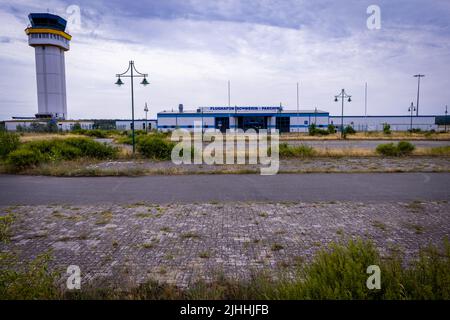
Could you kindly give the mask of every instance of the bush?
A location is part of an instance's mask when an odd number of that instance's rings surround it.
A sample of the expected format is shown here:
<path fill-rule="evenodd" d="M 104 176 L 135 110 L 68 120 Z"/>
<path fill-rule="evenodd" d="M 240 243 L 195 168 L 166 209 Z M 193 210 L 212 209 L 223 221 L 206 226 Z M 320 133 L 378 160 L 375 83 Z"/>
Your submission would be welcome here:
<path fill-rule="evenodd" d="M 317 128 L 316 124 L 312 124 L 308 127 L 309 135 L 313 136 L 316 135 L 328 135 L 330 131 Z"/>
<path fill-rule="evenodd" d="M 7 159 L 7 163 L 11 166 L 16 169 L 23 169 L 35 166 L 39 164 L 43 159 L 43 155 L 39 151 L 23 149 L 17 149 L 9 154 Z"/>
<path fill-rule="evenodd" d="M 397 156 L 397 150 L 396 146 L 392 143 L 387 143 L 389 144 L 381 144 L 376 147 L 376 152 L 382 155 L 387 156 Z"/>
<path fill-rule="evenodd" d="M 372 243 L 360 240 L 356 241 L 351 240 L 346 244 L 332 244 L 326 249 L 319 251 L 312 264 L 307 266 L 304 270 L 305 281 L 300 284 L 303 298 L 308 299 L 367 299 L 380 294 L 379 290 L 372 291 L 367 289 L 366 284 L 367 275 L 366 268 L 371 265 L 380 265 L 380 258 L 377 251 Z"/>
<path fill-rule="evenodd" d="M 107 138 L 107 136 L 108 136 L 106 131 L 98 129 L 95 129 L 91 130 L 87 130 L 84 134 L 91 137 L 102 138 Z"/>
<path fill-rule="evenodd" d="M 65 145 L 73 147 L 80 150 L 80 156 L 98 159 L 103 159 L 112 158 L 116 156 L 118 150 L 114 147 L 103 143 L 97 142 L 87 138 L 69 138 L 64 140 L 61 140 Z"/>
<path fill-rule="evenodd" d="M 35 166 L 42 162 L 65 160 L 74 160 L 78 158 L 84 157 L 96 159 L 104 159 L 116 157 L 117 152 L 117 148 L 94 141 L 88 138 L 81 138 L 58 139 L 34 141 L 24 144 L 17 150 L 9 154 L 7 161 L 9 165 L 15 169 L 23 169 L 29 167 Z"/>
<path fill-rule="evenodd" d="M 68 160 L 73 160 L 82 156 L 82 151 L 79 149 L 70 145 L 62 144 L 57 148 L 53 150 L 53 151 L 55 155 L 55 158 L 59 159 Z"/>
<path fill-rule="evenodd" d="M 409 142 L 405 141 L 400 141 L 397 146 L 398 154 L 398 155 L 402 156 L 409 155 L 415 150 L 415 146 Z"/>
<path fill-rule="evenodd" d="M 120 144 L 123 144 L 132 145 L 132 132 L 127 133 L 129 132 L 124 131 L 122 134 L 122 136 L 115 139 L 116 142 Z M 141 130 L 136 130 L 135 133 L 135 142 L 138 143 L 138 140 L 142 137 L 144 137 L 148 135 L 145 131 Z M 166 138 L 165 137 L 158 134 L 148 134 L 151 135 L 153 137 L 159 137 L 162 139 Z"/>
<path fill-rule="evenodd" d="M 382 144 L 378 145 L 376 149 L 376 152 L 384 156 L 404 156 L 409 155 L 414 151 L 415 147 L 414 145 L 409 142 L 405 141 L 401 141 L 396 146 L 394 143 Z"/>
<path fill-rule="evenodd" d="M 169 160 L 171 157 L 171 151 L 175 145 L 173 142 L 167 141 L 159 137 L 146 136 L 142 136 L 137 142 L 137 146 L 138 150 L 144 157 L 153 159 L 158 160 Z"/>
<path fill-rule="evenodd" d="M 9 153 L 15 150 L 19 147 L 20 143 L 19 135 L 12 133 L 4 132 L 0 132 L 0 159 L 3 159 L 7 157 Z"/>
<path fill-rule="evenodd" d="M 84 135 L 91 137 L 100 138 L 107 138 L 108 136 L 108 132 L 104 130 L 96 129 L 91 130 L 81 129 L 76 129 L 72 128 L 73 132 L 77 134 Z"/>
<path fill-rule="evenodd" d="M 391 134 L 390 125 L 391 124 L 385 123 L 383 125 L 383 133 L 386 134 Z"/>
<path fill-rule="evenodd" d="M 329 134 L 335 134 L 336 132 L 336 128 L 333 124 L 329 124 L 328 126 L 328 130 Z"/>
<path fill-rule="evenodd" d="M 309 157 L 314 155 L 314 151 L 313 147 L 307 145 L 291 146 L 286 143 L 281 143 L 279 146 L 279 155 L 281 158 L 300 157 Z"/>
<path fill-rule="evenodd" d="M 356 134 L 356 130 L 351 126 L 346 126 L 344 129 L 344 135 L 351 134 Z"/>
<path fill-rule="evenodd" d="M 75 123 L 72 127 L 72 131 L 78 131 L 82 130 L 82 128 L 80 124 L 81 123 L 76 122 L 78 123 Z"/>

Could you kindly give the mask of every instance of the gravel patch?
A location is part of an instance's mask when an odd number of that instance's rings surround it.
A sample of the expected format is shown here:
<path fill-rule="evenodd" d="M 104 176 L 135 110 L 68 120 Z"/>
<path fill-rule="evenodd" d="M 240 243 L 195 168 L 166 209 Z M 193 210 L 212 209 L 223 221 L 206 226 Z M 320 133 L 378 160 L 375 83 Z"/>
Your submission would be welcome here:
<path fill-rule="evenodd" d="M 450 172 L 450 157 L 416 157 L 394 158 L 370 157 L 359 157 L 357 158 L 316 158 L 294 159 L 281 160 L 279 171 L 283 173 L 302 173 L 325 172 Z M 152 174 L 169 174 L 171 173 L 178 174 L 212 173 L 243 172 L 260 172 L 261 165 L 222 165 L 188 164 L 176 165 L 170 161 L 161 161 L 137 160 L 135 161 L 111 161 L 94 164 L 87 167 L 89 169 L 112 170 L 142 170 L 147 173 Z"/>

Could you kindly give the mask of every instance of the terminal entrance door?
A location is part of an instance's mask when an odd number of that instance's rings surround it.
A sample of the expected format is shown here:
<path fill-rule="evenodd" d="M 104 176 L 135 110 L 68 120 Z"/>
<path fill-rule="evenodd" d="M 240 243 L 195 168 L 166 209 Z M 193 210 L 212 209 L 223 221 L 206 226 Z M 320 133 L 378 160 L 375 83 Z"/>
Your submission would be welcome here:
<path fill-rule="evenodd" d="M 215 128 L 220 130 L 223 133 L 225 133 L 227 129 L 229 129 L 230 128 L 229 123 L 229 118 L 227 117 L 219 117 L 215 118 Z"/>
<path fill-rule="evenodd" d="M 290 132 L 290 117 L 276 117 L 276 129 L 280 130 L 279 131 L 279 133 L 283 133 Z"/>
<path fill-rule="evenodd" d="M 245 131 L 249 129 L 253 129 L 257 131 L 257 132 L 261 129 L 267 129 L 268 116 L 239 116 L 238 119 L 238 128 L 243 130 Z"/>

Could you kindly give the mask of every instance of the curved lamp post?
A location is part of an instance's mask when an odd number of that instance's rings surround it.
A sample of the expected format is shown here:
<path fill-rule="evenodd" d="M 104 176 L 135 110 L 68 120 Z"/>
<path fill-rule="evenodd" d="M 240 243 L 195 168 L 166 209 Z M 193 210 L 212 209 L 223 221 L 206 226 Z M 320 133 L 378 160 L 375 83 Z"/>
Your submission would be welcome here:
<path fill-rule="evenodd" d="M 351 102 L 351 95 L 348 95 L 345 91 L 345 89 L 342 89 L 340 94 L 336 95 L 335 98 L 335 102 L 338 102 L 338 99 L 341 99 L 342 101 L 341 120 L 341 138 L 343 138 L 344 134 L 344 100 L 348 98 L 348 102 Z"/>
<path fill-rule="evenodd" d="M 118 77 L 118 80 L 114 83 L 119 86 L 120 86 L 124 84 L 124 83 L 121 79 L 121 77 L 127 77 L 131 78 L 131 93 L 132 115 L 132 138 L 133 152 L 133 156 L 135 153 L 135 136 L 134 113 L 134 84 L 133 79 L 136 77 L 143 77 L 143 79 L 140 84 L 144 85 L 145 86 L 149 84 L 147 80 L 148 74 L 144 74 L 137 71 L 134 65 L 134 61 L 129 61 L 129 65 L 127 70 L 124 72 L 120 74 L 116 74 L 116 77 Z M 130 72 L 130 74 L 127 73 Z"/>

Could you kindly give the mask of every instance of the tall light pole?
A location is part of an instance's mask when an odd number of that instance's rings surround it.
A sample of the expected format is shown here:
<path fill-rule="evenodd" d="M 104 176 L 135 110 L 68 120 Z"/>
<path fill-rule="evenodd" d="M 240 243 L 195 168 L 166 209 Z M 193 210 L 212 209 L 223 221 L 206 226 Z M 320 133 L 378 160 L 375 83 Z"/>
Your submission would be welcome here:
<path fill-rule="evenodd" d="M 297 109 L 297 121 L 299 121 L 299 84 L 297 81 L 297 101 L 296 99 L 297 103 L 296 105 Z M 298 130 L 296 131 L 300 132 L 300 125 L 301 124 L 297 123 L 298 127 Z"/>
<path fill-rule="evenodd" d="M 230 80 L 228 80 L 228 105 L 229 109 L 231 105 L 231 87 Z"/>
<path fill-rule="evenodd" d="M 417 74 L 413 76 L 417 78 L 418 78 L 418 88 L 417 95 L 416 112 L 416 116 L 420 115 L 419 114 L 419 106 L 420 90 L 420 80 L 423 76 L 424 77 L 426 76 L 422 74 Z"/>
<path fill-rule="evenodd" d="M 445 111 L 444 126 L 444 132 L 447 132 L 447 115 L 448 113 L 447 106 L 446 104 Z"/>
<path fill-rule="evenodd" d="M 148 124 L 147 117 L 148 111 L 149 111 L 147 106 L 147 102 L 146 101 L 144 110 L 145 112 L 145 122 L 146 134 L 148 131 Z"/>
<path fill-rule="evenodd" d="M 202 106 L 201 108 L 201 116 L 202 122 L 201 126 L 202 134 L 202 142 L 203 144 L 204 134 L 204 117 L 203 113 L 204 111 Z"/>
<path fill-rule="evenodd" d="M 335 98 L 335 102 L 338 102 L 338 98 L 342 100 L 341 119 L 341 138 L 345 137 L 344 136 L 344 100 L 348 98 L 348 102 L 351 102 L 351 95 L 348 95 L 345 91 L 345 89 L 342 89 L 340 94 L 336 95 Z"/>
<path fill-rule="evenodd" d="M 119 86 L 120 86 L 124 84 L 124 82 L 122 82 L 121 77 L 127 77 L 131 78 L 131 94 L 132 116 L 132 138 L 133 152 L 133 156 L 135 153 L 135 135 L 134 114 L 134 83 L 133 81 L 134 77 L 142 77 L 144 78 L 141 83 L 141 84 L 145 86 L 149 84 L 149 83 L 146 78 L 149 74 L 144 74 L 137 71 L 134 65 L 134 61 L 129 61 L 129 65 L 127 70 L 124 72 L 120 74 L 116 74 L 116 77 L 118 77 L 118 79 L 115 84 Z M 130 75 L 126 74 L 130 71 Z"/>
<path fill-rule="evenodd" d="M 415 106 L 414 108 L 413 102 L 411 102 L 411 106 L 408 109 L 408 110 L 410 113 L 410 133 L 412 134 L 413 129 L 412 131 L 413 117 L 413 112 L 417 110 Z"/>
<path fill-rule="evenodd" d="M 316 126 L 317 118 L 317 107 L 315 107 L 314 115 L 315 113 L 314 123 Z"/>
<path fill-rule="evenodd" d="M 365 117 L 366 127 L 366 131 L 368 131 L 367 113 L 368 97 L 368 85 L 366 81 L 365 86 Z"/>

